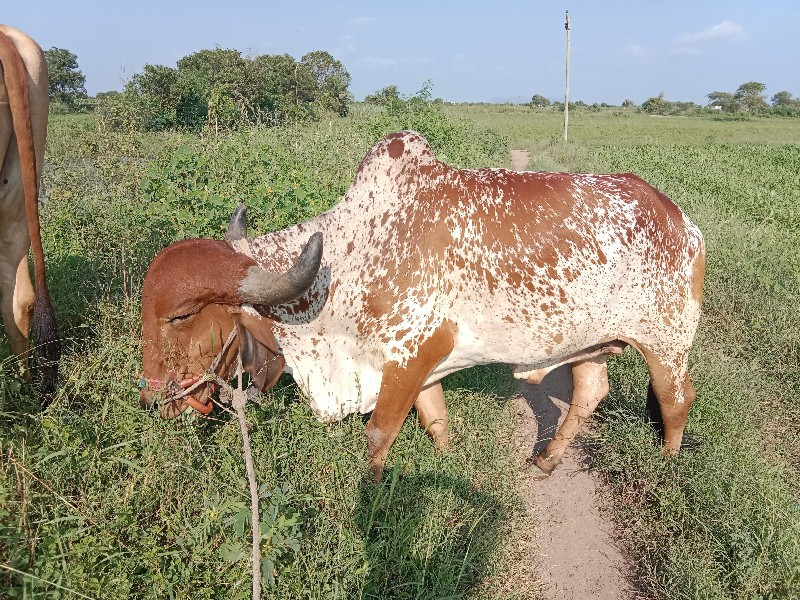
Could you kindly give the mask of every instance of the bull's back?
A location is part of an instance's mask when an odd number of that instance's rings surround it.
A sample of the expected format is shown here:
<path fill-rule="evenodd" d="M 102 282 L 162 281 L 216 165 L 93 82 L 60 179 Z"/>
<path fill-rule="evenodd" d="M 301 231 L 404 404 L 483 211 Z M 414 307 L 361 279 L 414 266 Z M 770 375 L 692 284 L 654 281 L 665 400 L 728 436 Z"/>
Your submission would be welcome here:
<path fill-rule="evenodd" d="M 471 180 L 462 188 L 470 191 L 451 222 L 467 232 L 452 249 L 452 263 L 459 268 L 451 275 L 454 319 L 459 327 L 457 350 L 464 361 L 546 363 L 598 343 L 601 339 L 639 336 L 638 327 L 651 329 L 668 300 L 684 309 L 687 286 L 691 287 L 692 265 L 702 249 L 702 240 L 696 228 L 666 196 L 634 175 L 575 175 L 556 173 L 520 173 L 498 170 L 461 173 Z"/>
<path fill-rule="evenodd" d="M 27 74 L 32 133 L 36 158 L 36 174 L 41 177 L 47 128 L 47 118 L 49 106 L 49 92 L 47 74 L 47 63 L 43 52 L 37 43 L 25 34 L 13 28 L 0 24 L 0 32 L 9 38 L 19 53 Z M 4 206 L 10 202 L 15 207 L 22 202 L 22 188 L 18 154 L 15 143 L 12 143 L 14 133 L 9 103 L 8 91 L 2 77 L 0 77 L 0 203 L 0 210 L 8 211 L 11 207 Z"/>

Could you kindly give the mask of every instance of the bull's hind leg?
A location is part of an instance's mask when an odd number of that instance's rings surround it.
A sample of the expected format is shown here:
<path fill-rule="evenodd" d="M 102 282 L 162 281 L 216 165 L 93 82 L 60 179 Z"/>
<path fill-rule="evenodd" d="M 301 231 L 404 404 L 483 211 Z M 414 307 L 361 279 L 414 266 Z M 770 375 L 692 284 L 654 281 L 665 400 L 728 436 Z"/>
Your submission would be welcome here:
<path fill-rule="evenodd" d="M 416 355 L 407 361 L 403 366 L 393 361 L 386 364 L 383 369 L 381 385 L 375 409 L 366 427 L 366 432 L 370 466 L 374 480 L 379 483 L 389 450 L 413 404 L 417 399 L 424 383 L 440 360 L 453 350 L 453 337 L 449 327 L 445 323 L 431 337 L 421 344 Z"/>
<path fill-rule="evenodd" d="M 30 382 L 31 377 L 28 368 L 29 334 L 31 317 L 35 296 L 28 269 L 28 254 L 29 242 L 23 214 L 21 222 L 11 218 L 0 224 L 0 293 L 3 297 L 0 301 L 0 309 L 12 352 L 19 358 L 22 365 L 24 378 Z"/>
<path fill-rule="evenodd" d="M 643 351 L 650 375 L 650 388 L 648 392 L 648 409 L 657 431 L 661 434 L 666 454 L 676 454 L 680 448 L 689 411 L 697 395 L 688 374 L 688 353 L 673 362 L 668 363 L 651 352 Z M 656 409 L 653 400 L 657 401 L 660 419 L 654 418 Z"/>
<path fill-rule="evenodd" d="M 437 449 L 443 451 L 449 449 L 448 418 L 444 395 L 441 383 L 437 382 L 423 388 L 414 404 L 419 420 L 420 425 L 428 434 L 432 438 Z"/>
<path fill-rule="evenodd" d="M 12 352 L 20 358 L 26 379 L 30 380 L 27 356 L 29 348 L 28 338 L 34 297 L 34 292 L 28 269 L 28 253 L 30 244 L 27 228 L 25 208 L 19 172 L 17 150 L 10 143 L 13 131 L 11 116 L 5 87 L 0 83 L 0 297 L 0 309 Z"/>
<path fill-rule="evenodd" d="M 598 356 L 572 365 L 573 388 L 573 395 L 567 416 L 553 438 L 541 453 L 534 458 L 534 462 L 530 468 L 531 474 L 536 478 L 544 478 L 550 475 L 555 468 L 559 464 L 566 449 L 587 419 L 593 412 L 599 403 L 609 393 L 609 388 L 606 361 L 606 356 Z"/>

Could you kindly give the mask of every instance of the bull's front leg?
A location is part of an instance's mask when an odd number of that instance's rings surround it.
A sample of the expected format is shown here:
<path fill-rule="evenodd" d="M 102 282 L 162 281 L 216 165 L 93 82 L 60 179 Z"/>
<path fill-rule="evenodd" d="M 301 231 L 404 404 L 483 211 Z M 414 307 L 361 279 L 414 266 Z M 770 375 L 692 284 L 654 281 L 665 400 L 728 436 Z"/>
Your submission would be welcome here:
<path fill-rule="evenodd" d="M 386 363 L 383 369 L 382 381 L 375 409 L 366 427 L 370 469 L 375 482 L 379 483 L 389 450 L 413 404 L 417 401 L 425 381 L 439 362 L 453 350 L 453 336 L 450 328 L 446 322 L 429 338 L 420 344 L 417 354 L 402 365 L 394 361 Z M 429 415 L 428 407 L 437 403 L 428 401 L 436 392 L 426 392 L 423 396 L 423 414 Z"/>

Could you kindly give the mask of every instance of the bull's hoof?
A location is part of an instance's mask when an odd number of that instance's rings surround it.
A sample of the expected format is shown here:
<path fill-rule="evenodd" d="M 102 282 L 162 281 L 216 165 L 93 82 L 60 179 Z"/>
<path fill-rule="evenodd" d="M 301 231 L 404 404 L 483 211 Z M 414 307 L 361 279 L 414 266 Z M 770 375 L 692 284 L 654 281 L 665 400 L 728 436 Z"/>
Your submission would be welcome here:
<path fill-rule="evenodd" d="M 384 462 L 373 459 L 369 462 L 368 467 L 368 475 L 371 480 L 373 484 L 381 484 L 384 467 Z"/>
<path fill-rule="evenodd" d="M 544 470 L 534 459 L 531 459 L 523 470 L 523 477 L 538 481 L 549 478 L 552 473 Z"/>
<path fill-rule="evenodd" d="M 704 445 L 706 441 L 704 437 L 697 434 L 687 433 L 689 432 L 684 432 L 680 446 L 681 450 L 690 450 L 698 448 Z"/>

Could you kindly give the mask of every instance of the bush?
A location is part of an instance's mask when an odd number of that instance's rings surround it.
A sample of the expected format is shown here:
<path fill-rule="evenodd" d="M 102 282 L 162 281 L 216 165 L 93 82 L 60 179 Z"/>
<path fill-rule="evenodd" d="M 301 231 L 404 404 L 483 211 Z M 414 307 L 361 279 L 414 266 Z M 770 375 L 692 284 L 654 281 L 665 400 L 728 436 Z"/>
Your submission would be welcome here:
<path fill-rule="evenodd" d="M 173 232 L 176 238 L 193 237 L 221 238 L 224 233 L 231 215 L 238 204 L 244 202 L 248 208 L 248 219 L 255 231 L 266 232 L 304 221 L 327 208 L 334 199 L 323 195 L 314 174 L 297 164 L 277 158 L 278 154 L 265 139 L 252 132 L 200 140 L 193 144 L 163 151 L 149 166 L 141 182 L 150 220 L 160 221 Z"/>
<path fill-rule="evenodd" d="M 348 90 L 350 75 L 341 63 L 322 50 L 305 54 L 299 62 L 288 55 L 268 55 L 246 58 L 237 50 L 216 48 L 193 53 L 179 60 L 176 68 L 159 65 L 145 65 L 143 72 L 135 74 L 127 84 L 123 94 L 103 98 L 103 123 L 110 131 L 128 130 L 151 131 L 178 130 L 198 132 L 207 127 L 216 132 L 235 129 L 254 124 L 271 125 L 315 119 L 318 113 L 328 111 L 343 116 L 348 113 L 350 98 Z"/>
<path fill-rule="evenodd" d="M 420 91 L 408 98 L 392 97 L 384 106 L 384 110 L 369 116 L 361 126 L 369 138 L 376 140 L 390 133 L 403 130 L 414 130 L 422 134 L 430 143 L 438 159 L 458 167 L 477 167 L 503 162 L 507 156 L 509 142 L 506 138 L 487 128 L 483 128 L 471 121 L 450 117 L 445 113 L 441 105 L 430 102 L 431 86 L 430 82 L 426 82 Z"/>

